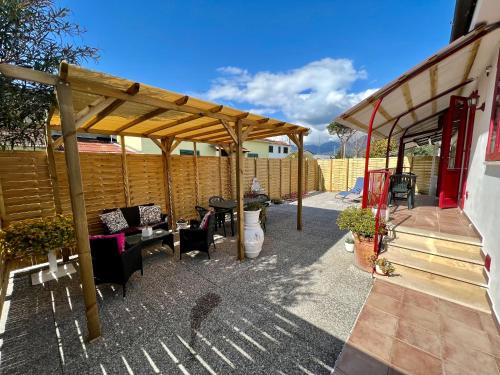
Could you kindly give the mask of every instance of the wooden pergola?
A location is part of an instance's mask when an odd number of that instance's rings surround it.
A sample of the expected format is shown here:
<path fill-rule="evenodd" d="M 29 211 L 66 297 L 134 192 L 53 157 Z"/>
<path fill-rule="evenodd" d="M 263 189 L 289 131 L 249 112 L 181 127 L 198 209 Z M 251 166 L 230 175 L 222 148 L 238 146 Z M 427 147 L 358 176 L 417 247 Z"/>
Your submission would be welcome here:
<path fill-rule="evenodd" d="M 238 238 L 237 243 L 238 259 L 244 260 L 243 169 L 243 141 L 286 135 L 298 147 L 298 180 L 297 231 L 302 229 L 303 138 L 309 129 L 300 126 L 205 101 L 188 96 L 105 74 L 62 62 L 58 76 L 22 67 L 0 63 L 0 73 L 13 79 L 25 80 L 54 86 L 57 98 L 57 107 L 50 111 L 47 128 L 49 134 L 47 147 L 49 168 L 54 167 L 53 149 L 64 142 L 65 155 L 80 266 L 80 275 L 86 309 L 87 324 L 90 340 L 100 337 L 100 327 L 88 234 L 87 220 L 77 140 L 77 133 L 91 133 L 121 136 L 122 154 L 125 159 L 125 136 L 141 137 L 151 139 L 162 151 L 167 179 L 165 183 L 171 216 L 173 211 L 173 201 L 171 197 L 171 153 L 181 141 L 197 142 L 215 144 L 236 157 L 236 177 Z M 52 142 L 51 130 L 60 130 L 63 136 Z M 128 195 L 125 200 L 131 201 Z"/>

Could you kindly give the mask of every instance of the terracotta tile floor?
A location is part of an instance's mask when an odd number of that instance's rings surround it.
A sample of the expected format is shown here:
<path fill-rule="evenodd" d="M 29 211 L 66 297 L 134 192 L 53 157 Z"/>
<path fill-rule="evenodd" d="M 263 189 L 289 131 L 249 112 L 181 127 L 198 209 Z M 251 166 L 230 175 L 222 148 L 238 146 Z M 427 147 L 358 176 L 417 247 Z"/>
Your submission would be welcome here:
<path fill-rule="evenodd" d="M 396 205 L 390 208 L 391 223 L 398 225 L 429 230 L 440 233 L 458 235 L 479 238 L 478 234 L 466 216 L 458 208 L 440 209 L 437 205 L 436 199 L 430 196 L 418 195 L 414 198 L 416 198 L 415 208 L 408 210 L 406 202 L 402 200 L 396 201 Z"/>
<path fill-rule="evenodd" d="M 335 366 L 334 374 L 343 375 L 359 375 L 363 374 L 378 375 L 402 374 L 413 375 L 431 375 L 435 374 L 454 375 L 500 375 L 500 333 L 491 316 L 435 297 L 381 281 L 377 279 L 361 312 L 350 336 Z"/>

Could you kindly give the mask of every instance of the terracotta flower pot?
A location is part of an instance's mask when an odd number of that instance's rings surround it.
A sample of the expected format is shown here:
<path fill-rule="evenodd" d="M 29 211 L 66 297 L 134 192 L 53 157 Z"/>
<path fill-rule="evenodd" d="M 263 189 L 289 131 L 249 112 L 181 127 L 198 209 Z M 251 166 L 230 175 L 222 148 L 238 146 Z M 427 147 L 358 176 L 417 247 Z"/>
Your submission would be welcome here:
<path fill-rule="evenodd" d="M 372 266 L 370 262 L 370 257 L 374 252 L 374 244 L 373 239 L 361 239 L 357 236 L 355 236 L 355 265 L 362 270 L 366 272 L 372 272 Z"/>

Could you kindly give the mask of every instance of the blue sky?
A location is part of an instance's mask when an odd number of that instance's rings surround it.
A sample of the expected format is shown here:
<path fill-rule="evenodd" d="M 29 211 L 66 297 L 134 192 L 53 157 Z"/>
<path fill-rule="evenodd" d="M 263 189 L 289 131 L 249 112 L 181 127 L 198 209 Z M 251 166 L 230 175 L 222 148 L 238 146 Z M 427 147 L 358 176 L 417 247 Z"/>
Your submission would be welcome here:
<path fill-rule="evenodd" d="M 252 110 L 312 127 L 314 138 L 325 134 L 324 127 L 334 116 L 448 44 L 454 8 L 454 0 L 433 0 L 279 1 L 127 1 L 63 0 L 58 3 L 72 9 L 72 19 L 87 29 L 83 42 L 100 49 L 100 61 L 86 63 L 88 67 L 178 92 L 195 94 L 217 102 L 232 105 L 238 108 Z"/>

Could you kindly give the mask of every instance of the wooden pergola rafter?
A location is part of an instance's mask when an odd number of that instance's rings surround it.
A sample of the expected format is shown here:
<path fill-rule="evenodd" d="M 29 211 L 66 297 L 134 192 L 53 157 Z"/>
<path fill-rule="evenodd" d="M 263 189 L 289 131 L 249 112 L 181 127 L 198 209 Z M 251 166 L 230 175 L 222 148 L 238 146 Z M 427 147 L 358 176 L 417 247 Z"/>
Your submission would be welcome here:
<path fill-rule="evenodd" d="M 8 64 L 0 64 L 0 73 L 13 79 L 25 80 L 55 86 L 58 107 L 50 111 L 47 128 L 49 170 L 55 175 L 55 164 L 53 151 L 64 142 L 64 149 L 80 266 L 80 274 L 86 310 L 88 336 L 90 340 L 100 337 L 100 326 L 89 245 L 87 220 L 77 140 L 77 133 L 89 133 L 115 135 L 121 138 L 124 185 L 127 181 L 125 136 L 141 137 L 151 139 L 162 151 L 164 166 L 167 208 L 173 221 L 175 211 L 172 187 L 171 152 L 183 141 L 199 142 L 215 144 L 236 159 L 236 177 L 238 237 L 237 246 L 239 259 L 244 260 L 243 171 L 243 143 L 247 140 L 284 135 L 288 135 L 298 148 L 298 182 L 297 229 L 302 230 L 303 138 L 309 129 L 296 125 L 211 103 L 188 96 L 96 72 L 62 62 L 59 76 Z M 61 130 L 62 136 L 52 142 L 52 130 Z M 129 192 L 125 186 L 126 203 L 130 204 Z"/>

